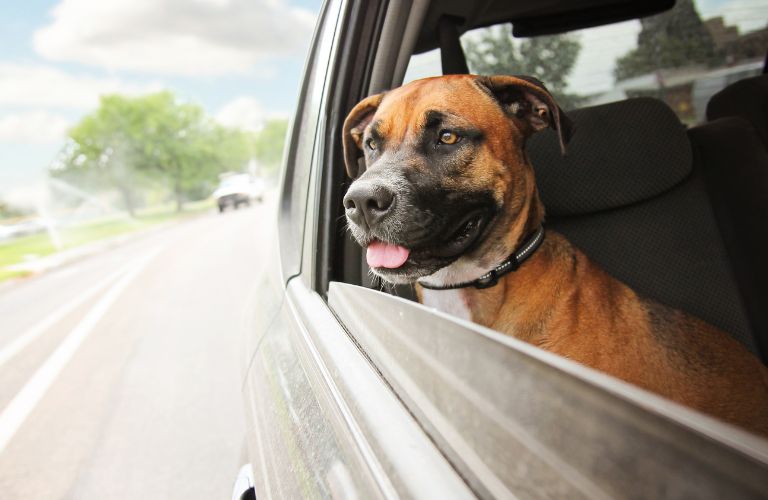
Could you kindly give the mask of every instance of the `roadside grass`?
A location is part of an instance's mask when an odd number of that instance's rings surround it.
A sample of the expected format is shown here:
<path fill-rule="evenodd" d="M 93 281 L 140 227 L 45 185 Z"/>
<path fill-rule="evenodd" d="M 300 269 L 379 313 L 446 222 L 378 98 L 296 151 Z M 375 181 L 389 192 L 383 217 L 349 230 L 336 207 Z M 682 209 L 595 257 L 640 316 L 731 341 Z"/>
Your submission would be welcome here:
<path fill-rule="evenodd" d="M 135 218 L 115 217 L 63 228 L 60 235 L 62 246 L 61 250 L 65 250 L 101 240 L 149 228 L 166 222 L 183 220 L 213 209 L 214 205 L 213 200 L 186 203 L 183 212 L 177 214 L 173 205 L 162 205 L 139 211 Z M 7 242 L 0 242 L 0 282 L 12 278 L 27 275 L 28 271 L 7 269 L 11 266 L 53 254 L 57 251 L 47 232 L 13 239 Z"/>

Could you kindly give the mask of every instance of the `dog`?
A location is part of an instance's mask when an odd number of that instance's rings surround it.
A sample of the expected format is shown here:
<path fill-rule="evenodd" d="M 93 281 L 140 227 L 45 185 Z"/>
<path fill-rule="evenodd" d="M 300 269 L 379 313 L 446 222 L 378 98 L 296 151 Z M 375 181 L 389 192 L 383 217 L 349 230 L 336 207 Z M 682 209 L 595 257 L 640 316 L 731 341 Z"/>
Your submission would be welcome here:
<path fill-rule="evenodd" d="M 541 82 L 532 77 L 453 75 L 414 81 L 397 89 L 365 98 L 351 110 L 342 128 L 346 170 L 353 180 L 343 200 L 349 231 L 365 251 L 372 272 L 391 284 L 414 284 L 420 302 L 512 336 L 763 436 L 768 436 L 768 369 L 738 342 L 704 321 L 644 298 L 599 268 L 560 234 L 542 228 L 545 213 L 525 149 L 526 138 L 547 127 L 556 130 L 564 154 L 573 126 Z"/>

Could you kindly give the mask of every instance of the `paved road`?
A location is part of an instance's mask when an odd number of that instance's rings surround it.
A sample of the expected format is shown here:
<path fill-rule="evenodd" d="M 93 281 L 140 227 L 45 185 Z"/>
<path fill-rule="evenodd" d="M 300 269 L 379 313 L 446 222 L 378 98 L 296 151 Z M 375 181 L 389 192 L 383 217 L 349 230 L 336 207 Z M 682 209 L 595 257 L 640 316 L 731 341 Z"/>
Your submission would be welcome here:
<path fill-rule="evenodd" d="M 249 301 L 259 298 L 253 285 L 264 250 L 262 229 L 272 211 L 262 207 L 205 216 L 139 237 L 115 248 L 0 291 L 0 497 L 4 499 L 200 499 L 229 498 L 232 482 L 238 469 L 244 437 L 239 350 Z"/>

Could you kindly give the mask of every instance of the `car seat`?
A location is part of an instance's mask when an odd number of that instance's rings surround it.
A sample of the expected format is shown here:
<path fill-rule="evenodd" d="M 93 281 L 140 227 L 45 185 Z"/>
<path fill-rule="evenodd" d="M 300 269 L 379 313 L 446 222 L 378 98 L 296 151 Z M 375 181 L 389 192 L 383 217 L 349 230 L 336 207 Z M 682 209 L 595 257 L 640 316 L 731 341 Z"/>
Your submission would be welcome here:
<path fill-rule="evenodd" d="M 711 121 L 720 118 L 732 116 L 740 117 L 748 121 L 755 129 L 764 147 L 768 150 L 768 73 L 754 77 L 743 79 L 728 86 L 712 96 L 707 106 L 706 113 L 707 119 Z"/>
<path fill-rule="evenodd" d="M 745 298 L 752 291 L 740 287 L 734 273 L 733 253 L 729 252 L 715 212 L 723 207 L 710 198 L 710 185 L 699 144 L 703 134 L 698 130 L 692 134 L 695 142 L 691 141 L 685 127 L 670 108 L 659 100 L 643 97 L 568 112 L 575 125 L 575 133 L 565 156 L 561 155 L 556 135 L 550 131 L 535 135 L 529 140 L 528 151 L 535 170 L 541 197 L 547 211 L 546 226 L 563 234 L 608 272 L 642 295 L 697 316 L 729 333 L 754 353 L 764 357 L 764 330 L 756 330 L 762 324 L 750 317 Z M 768 191 L 764 186 L 754 186 L 754 190 Z M 737 172 L 741 165 L 730 165 Z"/>

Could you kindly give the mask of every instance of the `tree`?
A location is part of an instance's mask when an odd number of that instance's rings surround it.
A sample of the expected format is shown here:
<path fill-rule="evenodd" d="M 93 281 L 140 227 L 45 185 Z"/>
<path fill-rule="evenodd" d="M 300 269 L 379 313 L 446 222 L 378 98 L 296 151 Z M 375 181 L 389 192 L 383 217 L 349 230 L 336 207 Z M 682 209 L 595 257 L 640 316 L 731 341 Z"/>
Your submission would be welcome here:
<path fill-rule="evenodd" d="M 30 215 L 33 211 L 28 208 L 15 205 L 3 200 L 0 200 L 0 219 L 21 217 L 26 215 Z"/>
<path fill-rule="evenodd" d="M 160 181 L 168 185 L 176 201 L 177 210 L 182 210 L 184 201 L 189 195 L 210 190 L 220 172 L 241 169 L 251 156 L 250 138 L 243 132 L 222 127 L 209 118 L 199 106 L 177 101 L 172 93 L 166 91 L 138 97 L 129 97 L 118 95 L 103 96 L 98 109 L 81 120 L 69 133 L 69 140 L 62 150 L 52 168 L 52 175 L 72 178 L 98 188 L 113 188 L 120 192 L 127 211 L 133 216 L 136 207 L 137 189 L 151 181 Z"/>
<path fill-rule="evenodd" d="M 511 25 L 503 25 L 484 29 L 477 38 L 463 39 L 463 45 L 469 68 L 473 73 L 491 75 L 497 74 L 530 75 L 540 79 L 563 108 L 576 108 L 582 99 L 577 95 L 567 92 L 568 77 L 574 66 L 582 45 L 575 34 L 566 34 L 528 38 L 521 41 L 515 40 L 512 35 Z"/>
<path fill-rule="evenodd" d="M 683 67 L 693 64 L 702 64 L 711 65 L 717 62 L 717 58 L 714 41 L 695 8 L 692 0 L 679 0 L 674 8 L 664 13 L 641 20 L 642 29 L 638 36 L 637 47 L 617 60 L 614 75 L 618 81 L 664 69 Z"/>
<path fill-rule="evenodd" d="M 254 137 L 255 156 L 264 171 L 267 175 L 275 175 L 281 165 L 288 126 L 287 120 L 281 119 L 274 119 L 266 122 L 263 129 Z"/>
<path fill-rule="evenodd" d="M 129 104 L 127 99 L 121 96 L 108 96 L 102 98 L 101 105 L 97 111 L 83 118 L 69 133 L 69 137 L 50 170 L 53 175 L 78 185 L 94 189 L 114 188 L 120 193 L 126 210 L 133 216 L 136 206 L 138 188 L 148 180 L 147 173 L 136 166 L 140 161 L 140 149 L 136 147 L 136 135 L 141 132 L 141 124 L 139 118 L 145 111 Z"/>

